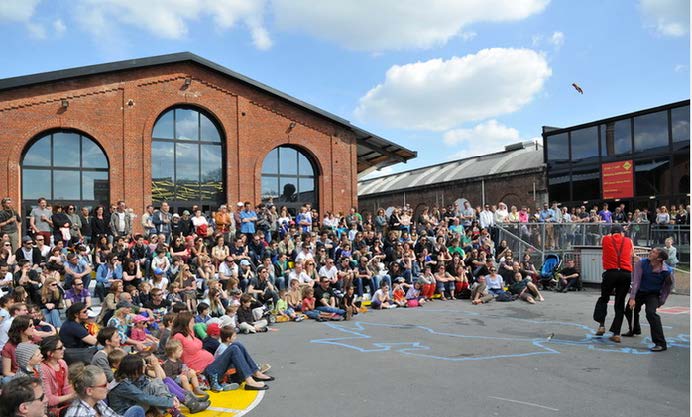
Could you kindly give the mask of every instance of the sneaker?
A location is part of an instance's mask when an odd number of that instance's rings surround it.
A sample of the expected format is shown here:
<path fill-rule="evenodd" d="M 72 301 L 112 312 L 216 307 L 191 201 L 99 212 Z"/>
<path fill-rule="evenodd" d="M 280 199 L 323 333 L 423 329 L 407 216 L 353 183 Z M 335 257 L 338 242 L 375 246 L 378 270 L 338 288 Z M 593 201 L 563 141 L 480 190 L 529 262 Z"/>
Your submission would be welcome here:
<path fill-rule="evenodd" d="M 302 315 L 296 315 L 296 317 L 294 319 L 295 322 L 300 322 L 304 320 L 302 319 L 304 319 Z"/>
<path fill-rule="evenodd" d="M 389 305 L 388 309 L 394 309 L 398 307 L 396 304 L 391 304 L 393 305 Z"/>

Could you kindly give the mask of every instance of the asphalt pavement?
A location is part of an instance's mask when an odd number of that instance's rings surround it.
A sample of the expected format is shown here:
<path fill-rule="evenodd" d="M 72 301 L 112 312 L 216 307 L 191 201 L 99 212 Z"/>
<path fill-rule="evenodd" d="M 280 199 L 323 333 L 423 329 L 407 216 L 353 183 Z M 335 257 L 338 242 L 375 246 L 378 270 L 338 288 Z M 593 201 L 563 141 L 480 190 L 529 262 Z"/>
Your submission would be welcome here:
<path fill-rule="evenodd" d="M 366 312 L 349 321 L 321 323 L 311 321 L 277 324 L 273 332 L 239 337 L 258 362 L 270 362 L 275 380 L 260 403 L 248 416 L 295 416 L 316 415 L 334 417 L 373 416 L 628 416 L 690 416 L 689 296 L 672 295 L 660 313 L 670 348 L 665 352 L 651 354 L 648 324 L 642 311 L 642 336 L 625 339 L 619 344 L 595 336 L 596 323 L 592 319 L 593 308 L 599 293 L 593 289 L 566 294 L 547 292 L 545 302 L 533 305 L 520 301 L 473 306 L 468 300 L 436 301 L 419 308 Z M 614 316 L 611 304 L 606 328 Z"/>

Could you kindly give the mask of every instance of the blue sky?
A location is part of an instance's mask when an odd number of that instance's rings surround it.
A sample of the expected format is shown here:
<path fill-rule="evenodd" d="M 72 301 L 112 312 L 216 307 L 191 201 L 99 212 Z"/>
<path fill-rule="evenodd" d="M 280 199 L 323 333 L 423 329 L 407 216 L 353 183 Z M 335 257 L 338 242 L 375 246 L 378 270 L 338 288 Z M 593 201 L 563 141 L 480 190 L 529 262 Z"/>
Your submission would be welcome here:
<path fill-rule="evenodd" d="M 546 0 L 367 0 L 150 0 L 143 2 L 120 0 L 0 0 L 0 34 L 5 44 L 0 63 L 0 78 L 173 52 L 190 51 L 342 117 L 363 128 L 418 152 L 418 159 L 370 174 L 379 175 L 425 166 L 457 158 L 500 150 L 507 144 L 539 137 L 543 125 L 563 127 L 690 98 L 690 63 L 689 0 L 588 1 Z M 570 87 L 574 81 L 584 89 L 583 96 Z"/>

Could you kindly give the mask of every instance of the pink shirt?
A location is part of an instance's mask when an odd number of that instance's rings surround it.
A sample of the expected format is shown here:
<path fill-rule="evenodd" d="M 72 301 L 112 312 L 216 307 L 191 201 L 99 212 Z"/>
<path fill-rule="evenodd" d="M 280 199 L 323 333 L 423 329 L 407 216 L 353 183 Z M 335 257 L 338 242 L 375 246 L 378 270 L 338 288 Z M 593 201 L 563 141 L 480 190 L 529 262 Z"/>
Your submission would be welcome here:
<path fill-rule="evenodd" d="M 182 343 L 183 352 L 181 360 L 190 368 L 199 373 L 203 371 L 208 365 L 212 363 L 214 359 L 212 354 L 202 348 L 202 341 L 194 336 L 186 337 L 181 333 L 177 333 L 172 337 Z"/>

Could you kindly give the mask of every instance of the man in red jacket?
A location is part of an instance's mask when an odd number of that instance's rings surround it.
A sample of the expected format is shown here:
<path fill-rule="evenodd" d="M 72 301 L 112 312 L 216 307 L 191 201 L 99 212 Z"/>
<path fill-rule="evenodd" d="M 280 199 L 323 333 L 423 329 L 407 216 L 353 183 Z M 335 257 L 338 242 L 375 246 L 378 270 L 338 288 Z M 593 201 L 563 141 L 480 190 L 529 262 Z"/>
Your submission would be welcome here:
<path fill-rule="evenodd" d="M 601 296 L 597 301 L 594 311 L 593 319 L 600 324 L 595 336 L 602 336 L 605 332 L 605 321 L 607 314 L 607 307 L 611 294 L 615 289 L 615 299 L 614 303 L 615 315 L 610 328 L 612 335 L 609 340 L 617 343 L 621 342 L 620 332 L 624 316 L 625 304 L 625 299 L 630 288 L 632 267 L 633 249 L 633 243 L 629 238 L 625 237 L 622 225 L 615 224 L 611 227 L 610 234 L 603 237 L 602 242 L 603 253 L 602 260 L 604 272 L 601 287 Z"/>

